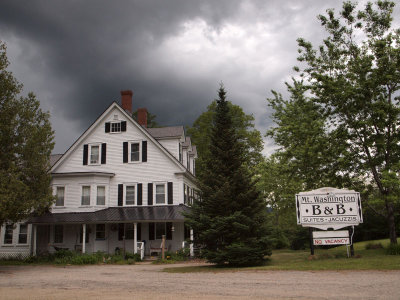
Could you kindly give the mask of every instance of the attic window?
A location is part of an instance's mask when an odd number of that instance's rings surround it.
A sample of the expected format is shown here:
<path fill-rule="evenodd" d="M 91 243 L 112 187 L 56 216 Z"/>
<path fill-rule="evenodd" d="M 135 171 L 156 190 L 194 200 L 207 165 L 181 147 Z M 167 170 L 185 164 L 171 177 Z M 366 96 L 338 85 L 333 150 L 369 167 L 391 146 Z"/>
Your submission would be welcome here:
<path fill-rule="evenodd" d="M 118 120 L 118 115 L 114 115 L 114 120 Z"/>
<path fill-rule="evenodd" d="M 121 122 L 112 122 L 111 125 L 111 132 L 115 133 L 116 132 L 121 132 Z"/>

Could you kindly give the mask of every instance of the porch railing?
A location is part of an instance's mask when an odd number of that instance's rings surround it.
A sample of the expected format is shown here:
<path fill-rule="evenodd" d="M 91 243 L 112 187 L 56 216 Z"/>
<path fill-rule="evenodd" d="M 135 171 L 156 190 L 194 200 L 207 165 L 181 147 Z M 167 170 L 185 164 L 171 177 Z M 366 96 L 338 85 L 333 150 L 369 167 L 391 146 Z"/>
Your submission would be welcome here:
<path fill-rule="evenodd" d="M 144 242 L 137 242 L 137 250 L 140 255 L 140 256 L 143 261 L 144 255 L 144 250 L 145 252 L 144 246 Z"/>

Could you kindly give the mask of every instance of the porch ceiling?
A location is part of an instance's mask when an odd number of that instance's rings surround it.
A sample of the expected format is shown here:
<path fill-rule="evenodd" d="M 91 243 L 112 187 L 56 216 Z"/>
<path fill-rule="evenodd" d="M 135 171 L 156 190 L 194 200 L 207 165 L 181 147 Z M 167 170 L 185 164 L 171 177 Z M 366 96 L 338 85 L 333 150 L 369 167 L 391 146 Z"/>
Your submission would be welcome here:
<path fill-rule="evenodd" d="M 93 212 L 80 212 L 58 213 L 47 213 L 40 216 L 33 216 L 28 219 L 27 223 L 38 224 L 67 223 L 116 223 L 131 222 L 138 221 L 136 222 L 145 221 L 149 222 L 156 221 L 185 221 L 182 212 L 190 210 L 187 206 L 181 205 L 176 205 L 174 206 L 154 206 L 132 207 L 111 207 L 101 210 Z"/>

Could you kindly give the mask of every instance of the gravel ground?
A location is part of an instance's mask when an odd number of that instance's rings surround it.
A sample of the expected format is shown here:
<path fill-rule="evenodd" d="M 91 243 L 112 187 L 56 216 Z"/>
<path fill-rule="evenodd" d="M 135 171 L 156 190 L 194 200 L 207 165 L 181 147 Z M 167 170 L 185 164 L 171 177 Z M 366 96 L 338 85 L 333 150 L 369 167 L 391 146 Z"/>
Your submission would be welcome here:
<path fill-rule="evenodd" d="M 400 271 L 230 271 L 214 273 L 167 273 L 162 271 L 165 265 L 138 264 L 134 265 L 121 265 L 69 266 L 65 267 L 47 266 L 0 266 L 0 299 L 140 299 L 295 299 L 400 299 Z"/>

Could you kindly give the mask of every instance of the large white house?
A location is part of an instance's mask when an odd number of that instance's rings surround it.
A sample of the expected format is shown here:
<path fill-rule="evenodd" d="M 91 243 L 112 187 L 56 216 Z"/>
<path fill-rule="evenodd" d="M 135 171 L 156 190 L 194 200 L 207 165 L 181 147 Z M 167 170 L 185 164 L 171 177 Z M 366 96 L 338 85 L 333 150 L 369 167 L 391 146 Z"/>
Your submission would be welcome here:
<path fill-rule="evenodd" d="M 56 200 L 50 211 L 43 215 L 30 218 L 27 223 L 2 226 L 0 251 L 3 255 L 24 255 L 52 252 L 59 248 L 74 250 L 89 253 L 99 251 L 113 253 L 120 248 L 135 253 L 143 246 L 146 256 L 160 248 L 162 235 L 166 235 L 166 248 L 172 252 L 182 248 L 182 242 L 190 237 L 190 231 L 184 224 L 182 213 L 195 196 L 195 170 L 196 148 L 185 135 L 184 126 L 156 128 L 147 128 L 147 109 L 138 109 L 137 123 L 132 117 L 132 91 L 121 91 L 122 105 L 113 102 L 61 157 L 52 156 L 53 164 L 50 171 L 52 176 L 52 187 Z"/>

